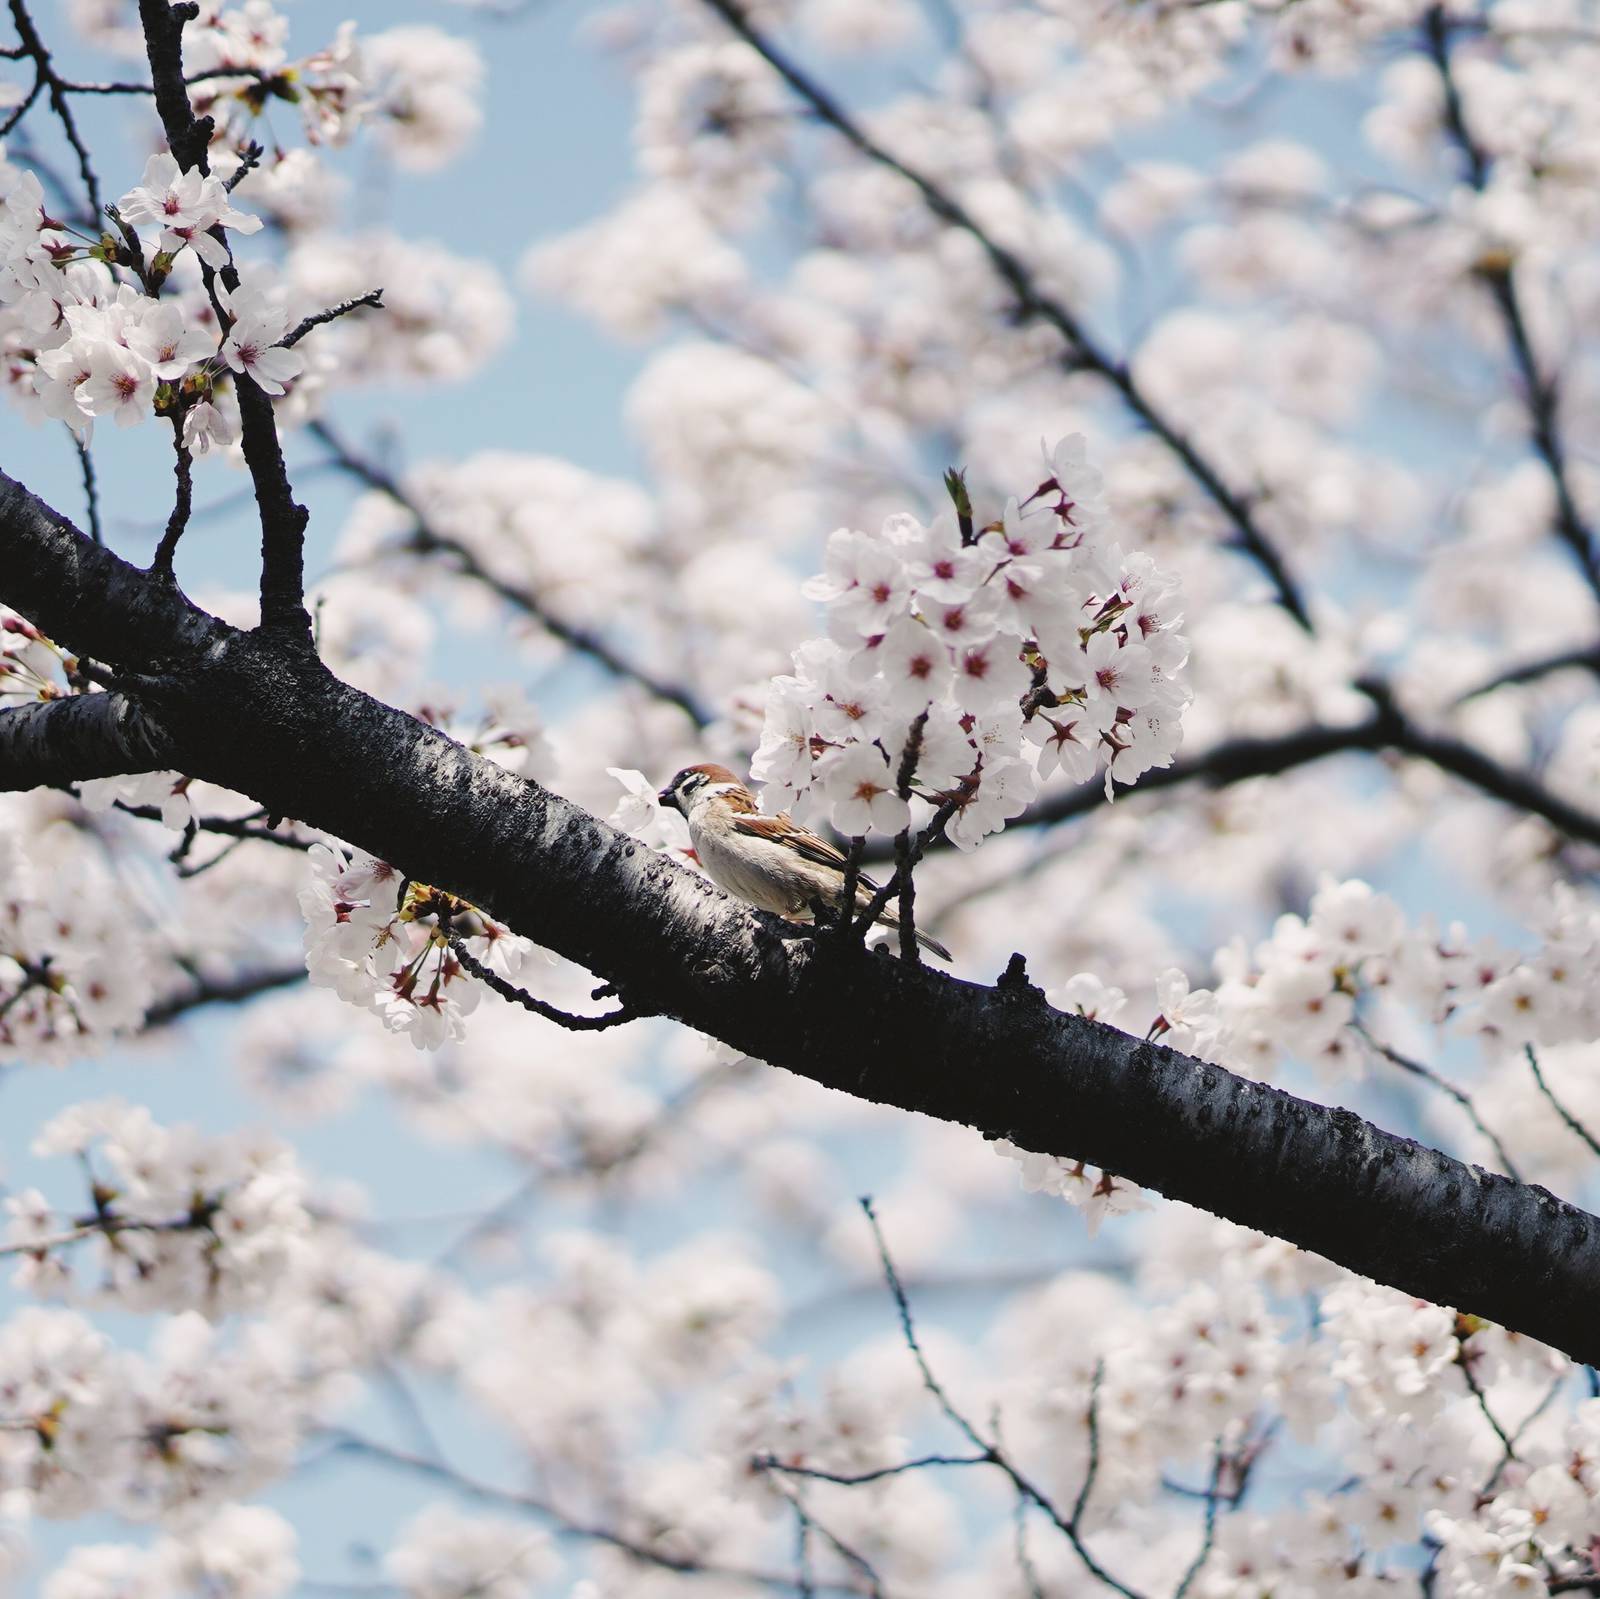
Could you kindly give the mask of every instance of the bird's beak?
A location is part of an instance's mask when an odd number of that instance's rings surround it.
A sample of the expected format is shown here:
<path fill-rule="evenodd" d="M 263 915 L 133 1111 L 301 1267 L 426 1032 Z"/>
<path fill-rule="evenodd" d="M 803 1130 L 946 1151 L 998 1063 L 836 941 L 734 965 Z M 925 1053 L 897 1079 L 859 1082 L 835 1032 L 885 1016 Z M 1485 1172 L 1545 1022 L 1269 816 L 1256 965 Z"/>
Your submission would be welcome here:
<path fill-rule="evenodd" d="M 675 807 L 675 799 L 673 791 L 669 789 L 664 789 L 656 795 L 659 804 L 664 807 Z"/>

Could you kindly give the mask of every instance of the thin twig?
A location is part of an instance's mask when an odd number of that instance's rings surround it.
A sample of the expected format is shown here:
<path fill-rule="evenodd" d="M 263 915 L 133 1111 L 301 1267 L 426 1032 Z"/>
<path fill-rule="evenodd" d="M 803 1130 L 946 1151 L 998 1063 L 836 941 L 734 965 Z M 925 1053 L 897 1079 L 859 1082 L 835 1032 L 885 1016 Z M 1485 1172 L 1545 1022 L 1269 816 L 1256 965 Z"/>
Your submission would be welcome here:
<path fill-rule="evenodd" d="M 1500 1442 L 1507 1460 L 1517 1460 L 1515 1443 L 1490 1410 L 1485 1393 L 1472 1371 L 1464 1340 L 1459 1339 L 1455 1362 L 1462 1372 L 1468 1390 L 1475 1398 L 1484 1417 Z"/>
<path fill-rule="evenodd" d="M 1564 670 L 1580 668 L 1600 677 L 1600 643 L 1582 648 L 1565 650 L 1531 660 L 1501 671 L 1458 696 L 1454 704 L 1460 705 L 1502 687 L 1530 683 Z"/>
<path fill-rule="evenodd" d="M 858 926 L 855 919 L 855 908 L 860 888 L 860 868 L 866 837 L 858 835 L 849 839 L 838 904 L 838 918 L 835 936 L 846 942 L 859 943 L 874 919 L 864 917 Z"/>
<path fill-rule="evenodd" d="M 45 86 L 45 80 L 42 74 L 36 74 L 34 81 L 26 96 L 0 126 L 0 139 L 5 138 L 19 125 L 38 99 Z"/>
<path fill-rule="evenodd" d="M 1013 1516 L 1013 1549 L 1020 1573 L 1028 1591 L 1028 1599 L 1046 1599 L 1043 1587 L 1033 1563 L 1027 1547 L 1027 1514 L 1029 1503 L 1026 1497 L 1019 1491 L 1015 1494 Z"/>
<path fill-rule="evenodd" d="M 659 1551 L 612 1528 L 571 1517 L 551 1503 L 531 1493 L 506 1488 L 474 1478 L 439 1459 L 394 1448 L 350 1431 L 331 1429 L 322 1435 L 329 1445 L 329 1454 L 352 1454 L 444 1484 L 471 1499 L 529 1513 L 550 1524 L 556 1535 L 604 1544 L 647 1566 L 683 1574 L 700 1574 L 753 1583 L 778 1593 L 793 1590 L 789 1577 L 756 1569 L 722 1565 Z M 857 1593 L 862 1591 L 846 1584 L 826 1584 L 830 1592 Z"/>
<path fill-rule="evenodd" d="M 925 1455 L 894 1465 L 856 1473 L 838 1473 L 821 1468 L 796 1465 L 769 1454 L 753 1456 L 750 1463 L 752 1470 L 778 1473 L 792 1477 L 820 1481 L 843 1486 L 861 1486 L 925 1468 L 983 1466 L 995 1464 L 988 1452 L 969 1456 Z"/>
<path fill-rule="evenodd" d="M 270 843 L 280 847 L 302 852 L 310 851 L 313 841 L 284 834 L 260 823 L 257 817 L 238 818 L 216 817 L 194 817 L 194 825 L 199 831 L 229 837 Z M 138 819 L 162 821 L 161 807 L 148 804 L 136 804 L 118 800 L 113 807 L 120 812 Z"/>
<path fill-rule="evenodd" d="M 804 1535 L 811 1530 L 816 1531 L 846 1563 L 858 1572 L 867 1585 L 865 1591 L 869 1599 L 887 1599 L 882 1581 L 875 1569 L 867 1559 L 818 1521 L 795 1492 L 777 1483 L 777 1491 L 788 1501 L 795 1512 L 802 1535 L 802 1551 L 808 1542 Z M 801 1584 L 796 1586 L 797 1599 L 813 1599 L 819 1590 L 808 1569 L 802 1566 Z"/>
<path fill-rule="evenodd" d="M 68 1247 L 93 1237 L 108 1237 L 125 1233 L 170 1234 L 211 1230 L 210 1217 L 203 1213 L 191 1214 L 165 1221 L 149 1221 L 123 1217 L 108 1211 L 81 1220 L 64 1232 L 37 1239 L 0 1245 L 0 1258 L 31 1255 L 41 1258 L 55 1249 Z"/>
<path fill-rule="evenodd" d="M 232 194 L 247 177 L 259 167 L 264 154 L 263 146 L 258 142 L 251 139 L 238 152 L 240 158 L 238 166 L 226 180 L 224 186 L 227 193 Z"/>
<path fill-rule="evenodd" d="M 895 837 L 895 877 L 900 883 L 898 907 L 900 952 L 902 959 L 913 964 L 919 963 L 921 955 L 915 932 L 915 883 L 910 861 L 911 839 L 909 825 Z M 897 771 L 897 791 L 902 801 L 909 801 L 921 752 L 929 711 L 925 708 L 911 724 Z"/>
<path fill-rule="evenodd" d="M 1556 1097 L 1544 1078 L 1531 1042 L 1525 1046 L 1525 1053 L 1538 1088 L 1569 1129 L 1585 1142 L 1592 1152 L 1600 1157 L 1600 1143 L 1580 1121 L 1570 1113 Z"/>
<path fill-rule="evenodd" d="M 959 1412 L 935 1376 L 915 1332 L 909 1302 L 894 1265 L 870 1196 L 859 1201 L 872 1229 L 882 1269 L 899 1316 L 902 1333 L 916 1363 L 925 1388 L 947 1418 L 983 1456 L 1010 1480 L 1014 1488 L 1045 1514 L 1067 1540 L 1089 1573 L 1127 1599 L 1142 1599 L 1138 1592 L 1111 1575 L 1088 1550 L 1080 1531 L 1080 1519 L 1090 1497 L 1098 1468 L 1098 1428 L 1097 1399 L 1103 1368 L 1097 1363 L 1091 1385 L 1088 1417 L 1090 1457 L 1072 1516 L 1064 1516 L 1051 1500 Z"/>
<path fill-rule="evenodd" d="M 1555 1379 L 1535 1407 L 1518 1424 L 1510 1439 L 1512 1444 L 1519 1443 L 1530 1428 L 1549 1408 L 1555 1401 L 1569 1381 L 1570 1371 L 1564 1370 Z M 1479 1491 L 1479 1499 L 1484 1502 L 1492 1497 L 1505 1470 L 1516 1456 L 1504 1449 L 1490 1476 Z"/>
<path fill-rule="evenodd" d="M 420 505 L 394 474 L 350 447 L 323 419 L 309 422 L 306 430 L 330 451 L 333 464 L 364 484 L 386 495 L 410 515 L 415 525 L 404 548 L 417 555 L 440 554 L 452 559 L 460 570 L 537 623 L 545 632 L 595 661 L 612 675 L 635 683 L 657 698 L 678 706 L 701 731 L 709 726 L 714 717 L 687 687 L 671 682 L 628 659 L 599 636 L 553 615 L 530 590 L 493 575 L 467 545 L 433 527 Z"/>
<path fill-rule="evenodd" d="M 192 508 L 192 456 L 183 436 L 183 415 L 175 413 L 171 418 L 175 458 L 174 471 L 176 486 L 174 505 L 152 561 L 150 571 L 171 580 L 174 575 L 174 559 L 177 546 L 187 526 Z"/>
<path fill-rule="evenodd" d="M 466 947 L 460 935 L 447 929 L 441 929 L 452 952 L 463 967 L 502 997 L 543 1018 L 572 1031 L 599 1031 L 640 1019 L 649 1013 L 635 1009 L 625 1004 L 613 1011 L 594 1016 L 584 1016 L 566 1012 L 524 991 L 479 961 Z"/>
<path fill-rule="evenodd" d="M 68 425 L 68 431 L 72 439 L 78 456 L 86 503 L 86 510 L 90 535 L 95 544 L 104 544 L 96 476 L 91 452 L 83 437 Z"/>
<path fill-rule="evenodd" d="M 37 31 L 24 0 L 9 0 L 10 10 L 23 48 L 35 63 L 37 75 L 35 89 L 41 81 L 48 91 L 52 108 L 76 157 L 88 202 L 89 215 L 97 221 L 103 212 L 98 182 L 87 147 L 80 134 L 69 102 L 65 83 L 55 71 L 50 54 Z"/>
<path fill-rule="evenodd" d="M 1088 1457 L 1084 1477 L 1074 1504 L 1070 1519 L 1075 1527 L 1080 1524 L 1087 1507 L 1099 1467 L 1099 1436 L 1098 1405 L 1104 1370 L 1103 1361 L 1097 1360 L 1091 1376 L 1087 1415 Z"/>
<path fill-rule="evenodd" d="M 1129 799 L 1197 782 L 1217 788 L 1261 777 L 1276 776 L 1340 753 L 1380 754 L 1390 752 L 1423 760 L 1512 809 L 1538 816 L 1560 832 L 1588 844 L 1600 844 L 1600 815 L 1580 809 L 1547 789 L 1532 776 L 1502 766 L 1458 739 L 1428 733 L 1406 720 L 1381 684 L 1368 681 L 1361 686 L 1379 703 L 1376 715 L 1346 726 L 1311 724 L 1279 736 L 1231 738 L 1199 756 L 1143 773 Z M 1096 811 L 1107 803 L 1102 785 L 1087 783 L 1035 803 L 1009 824 L 1007 828 L 1050 826 Z M 881 858 L 869 850 L 867 859 Z"/>
<path fill-rule="evenodd" d="M 1194 1559 L 1188 1567 L 1174 1592 L 1173 1599 L 1184 1599 L 1209 1558 L 1214 1545 L 1219 1505 L 1223 1496 L 1219 1492 L 1220 1482 L 1225 1456 L 1220 1438 L 1214 1446 L 1213 1459 L 1205 1506 L 1202 1541 Z"/>
<path fill-rule="evenodd" d="M 1352 1023 L 1354 1029 L 1373 1050 L 1393 1065 L 1427 1082 L 1461 1106 L 1476 1130 L 1489 1142 L 1505 1174 L 1520 1182 L 1522 1178 L 1504 1145 L 1483 1121 L 1469 1095 L 1436 1070 L 1398 1051 L 1376 1039 L 1362 1021 Z"/>
<path fill-rule="evenodd" d="M 1594 533 L 1578 509 L 1570 478 L 1560 426 L 1558 381 L 1540 371 L 1511 263 L 1495 262 L 1477 269 L 1497 306 L 1523 390 L 1534 448 L 1549 472 L 1556 498 L 1555 532 L 1573 553 L 1592 591 L 1600 598 L 1600 557 L 1596 551 Z M 1493 177 L 1493 161 L 1467 127 L 1465 111 L 1452 63 L 1450 38 L 1453 25 L 1442 4 L 1429 9 L 1423 21 L 1424 46 L 1438 73 L 1443 95 L 1445 131 L 1465 162 L 1467 179 L 1474 191 L 1484 193 Z"/>
<path fill-rule="evenodd" d="M 382 309 L 382 287 L 344 301 L 332 307 L 306 317 L 285 337 L 280 341 L 280 346 L 285 348 L 292 347 L 314 328 L 331 322 L 359 308 L 366 307 Z"/>
<path fill-rule="evenodd" d="M 895 897 L 927 850 L 943 840 L 948 823 L 960 807 L 961 799 L 959 795 L 943 802 L 927 826 L 908 849 L 896 851 L 897 858 L 895 871 L 873 897 L 860 918 L 861 927 L 865 928 L 875 923 L 891 899 Z"/>

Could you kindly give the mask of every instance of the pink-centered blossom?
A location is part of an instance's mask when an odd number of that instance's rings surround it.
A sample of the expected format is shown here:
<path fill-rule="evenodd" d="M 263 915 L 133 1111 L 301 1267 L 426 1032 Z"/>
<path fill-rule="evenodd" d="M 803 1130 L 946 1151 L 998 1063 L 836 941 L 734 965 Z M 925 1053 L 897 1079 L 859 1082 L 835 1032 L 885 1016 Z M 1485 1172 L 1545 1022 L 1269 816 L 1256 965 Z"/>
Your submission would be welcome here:
<path fill-rule="evenodd" d="M 297 349 L 277 348 L 287 329 L 287 316 L 283 309 L 266 298 L 260 291 L 245 286 L 234 294 L 232 312 L 234 320 L 219 352 L 232 371 L 251 377 L 267 394 L 278 395 L 285 393 L 285 385 L 303 371 L 304 359 Z"/>

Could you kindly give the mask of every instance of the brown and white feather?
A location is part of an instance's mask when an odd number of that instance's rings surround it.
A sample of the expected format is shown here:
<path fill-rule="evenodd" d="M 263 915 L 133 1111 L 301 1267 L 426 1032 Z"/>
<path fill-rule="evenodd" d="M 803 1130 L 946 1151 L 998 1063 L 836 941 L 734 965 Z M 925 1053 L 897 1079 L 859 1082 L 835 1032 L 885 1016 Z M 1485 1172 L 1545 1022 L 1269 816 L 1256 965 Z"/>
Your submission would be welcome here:
<path fill-rule="evenodd" d="M 760 909 L 803 923 L 814 919 L 814 904 L 838 908 L 848 861 L 839 849 L 786 814 L 763 815 L 750 791 L 724 766 L 704 763 L 681 771 L 660 797 L 685 813 L 695 854 L 711 879 L 732 895 Z M 857 880 L 856 911 L 865 911 L 879 886 L 863 874 Z M 951 958 L 942 945 L 919 932 L 917 941 L 946 960 Z M 897 928 L 900 918 L 887 907 L 876 920 L 883 925 Z"/>

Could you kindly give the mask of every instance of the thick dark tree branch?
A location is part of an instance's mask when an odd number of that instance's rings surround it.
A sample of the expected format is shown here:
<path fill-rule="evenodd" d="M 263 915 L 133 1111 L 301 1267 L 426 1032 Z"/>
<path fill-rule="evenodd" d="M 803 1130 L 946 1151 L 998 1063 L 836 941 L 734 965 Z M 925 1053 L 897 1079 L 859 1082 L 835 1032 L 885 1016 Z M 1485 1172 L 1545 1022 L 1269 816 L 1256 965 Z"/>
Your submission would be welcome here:
<path fill-rule="evenodd" d="M 67 520 L 0 471 L 0 566 L 8 593 L 19 596 L 19 606 L 42 604 L 69 624 L 50 636 L 63 640 L 69 633 L 97 640 L 93 650 L 82 650 L 123 669 L 144 670 L 202 647 L 216 623 L 170 586 L 151 582 L 147 575 L 90 541 Z"/>
<path fill-rule="evenodd" d="M 1479 274 L 1496 303 L 1522 387 L 1533 445 L 1550 474 L 1556 500 L 1555 532 L 1573 553 L 1591 589 L 1600 597 L 1600 558 L 1593 531 L 1577 507 L 1560 427 L 1558 382 L 1541 371 L 1526 322 L 1512 262 L 1497 260 L 1479 267 Z M 1451 21 L 1442 5 L 1434 5 L 1425 16 L 1423 30 L 1426 50 L 1439 74 L 1443 95 L 1445 131 L 1463 160 L 1470 186 L 1481 194 L 1491 181 L 1493 162 L 1469 130 L 1451 59 Z"/>
<path fill-rule="evenodd" d="M 1593 1285 L 1600 1280 L 1600 1220 L 1536 1188 L 1472 1168 L 1360 1120 L 1048 1006 L 1029 985 L 993 989 L 817 938 L 727 899 L 704 878 L 332 676 L 315 656 L 266 631 L 240 632 L 188 605 L 167 586 L 100 549 L 0 473 L 0 598 L 80 655 L 166 657 L 166 669 L 139 682 L 140 702 L 169 738 L 168 763 L 373 852 L 415 880 L 444 885 L 518 931 L 594 972 L 638 1007 L 675 1018 L 752 1055 L 853 1096 L 969 1125 L 1029 1149 L 1080 1159 L 1296 1244 L 1406 1292 L 1492 1319 L 1592 1363 L 1600 1358 Z"/>
<path fill-rule="evenodd" d="M 460 570 L 532 620 L 553 637 L 591 659 L 615 677 L 634 682 L 655 697 L 677 706 L 702 731 L 714 718 L 686 686 L 670 682 L 627 659 L 597 635 L 554 616 L 530 590 L 493 575 L 466 545 L 433 527 L 422 508 L 394 475 L 375 461 L 356 452 L 324 420 L 316 420 L 307 429 L 329 449 L 334 464 L 354 478 L 395 501 L 416 523 L 405 547 L 418 554 L 441 554 L 452 560 Z"/>
<path fill-rule="evenodd" d="M 139 0 L 139 13 L 152 73 L 152 90 L 172 154 L 184 172 L 196 166 L 203 172 L 209 171 L 206 153 L 213 127 L 210 119 L 195 119 L 182 68 L 182 30 L 185 23 L 195 18 L 199 8 L 194 3 L 173 4 L 166 0 Z"/>
<path fill-rule="evenodd" d="M 119 692 L 75 696 L 29 704 L 0 712 L 0 790 L 54 785 L 68 779 L 87 779 L 159 770 L 169 766 L 167 742 L 160 728 L 137 706 Z"/>
<path fill-rule="evenodd" d="M 742 0 L 704 0 L 711 8 L 771 66 L 813 113 L 866 158 L 898 174 L 916 189 L 929 211 L 946 224 L 965 232 L 977 243 L 1014 298 L 1018 319 L 1041 322 L 1055 329 L 1067 344 L 1066 362 L 1072 369 L 1093 372 L 1112 385 L 1133 417 L 1165 445 L 1231 524 L 1237 546 L 1255 562 L 1271 583 L 1278 602 L 1308 633 L 1313 628 L 1304 597 L 1247 499 L 1228 486 L 1217 469 L 1141 389 L 1127 365 L 1103 348 L 1071 309 L 1041 289 L 1028 265 L 994 238 L 950 192 L 897 157 L 871 137 L 839 101 L 813 79 L 751 22 Z"/>

